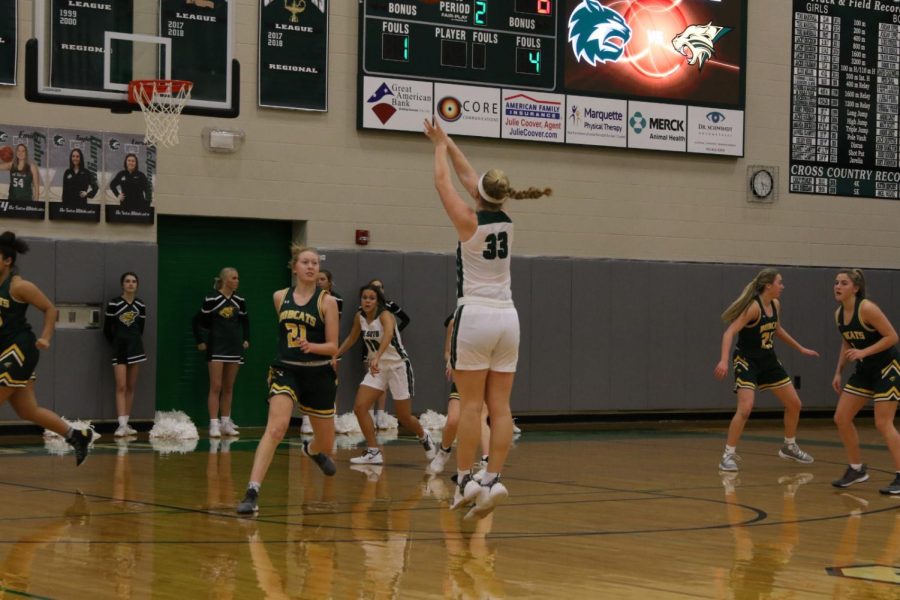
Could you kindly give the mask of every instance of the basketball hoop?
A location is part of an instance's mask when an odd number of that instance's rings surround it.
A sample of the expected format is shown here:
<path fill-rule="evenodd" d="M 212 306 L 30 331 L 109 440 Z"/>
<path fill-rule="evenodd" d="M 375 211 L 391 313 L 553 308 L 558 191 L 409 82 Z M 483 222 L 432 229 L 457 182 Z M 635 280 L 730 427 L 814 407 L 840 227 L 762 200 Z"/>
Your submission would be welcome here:
<path fill-rule="evenodd" d="M 130 82 L 128 89 L 129 102 L 139 105 L 146 120 L 146 128 L 145 141 L 148 145 L 171 147 L 178 143 L 178 125 L 180 114 L 190 97 L 193 83 L 188 81 L 176 80 L 136 80 Z"/>

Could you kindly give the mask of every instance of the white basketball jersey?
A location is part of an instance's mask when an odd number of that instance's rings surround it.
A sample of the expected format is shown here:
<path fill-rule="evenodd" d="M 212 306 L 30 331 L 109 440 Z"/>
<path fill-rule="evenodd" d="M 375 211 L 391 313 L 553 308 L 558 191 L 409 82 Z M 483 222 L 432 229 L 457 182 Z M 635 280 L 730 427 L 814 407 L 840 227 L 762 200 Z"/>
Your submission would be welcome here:
<path fill-rule="evenodd" d="M 513 238 L 513 223 L 504 211 L 477 211 L 478 226 L 475 233 L 468 241 L 459 242 L 457 250 L 457 298 L 479 298 L 505 302 L 512 300 L 510 267 Z"/>
<path fill-rule="evenodd" d="M 366 318 L 360 311 L 359 316 L 361 332 L 361 336 L 368 349 L 368 355 L 371 356 L 379 350 L 384 333 L 381 319 L 377 316 L 371 323 L 367 322 Z M 394 334 L 390 344 L 380 358 L 380 362 L 398 362 L 409 359 L 403 346 L 401 337 L 395 321 Z"/>

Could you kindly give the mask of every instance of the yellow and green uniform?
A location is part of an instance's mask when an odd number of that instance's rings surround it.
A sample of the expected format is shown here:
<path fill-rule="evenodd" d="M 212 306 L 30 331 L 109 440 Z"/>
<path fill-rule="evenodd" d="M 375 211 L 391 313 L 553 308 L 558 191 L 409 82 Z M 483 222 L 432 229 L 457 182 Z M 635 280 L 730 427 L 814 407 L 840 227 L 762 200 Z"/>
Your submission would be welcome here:
<path fill-rule="evenodd" d="M 198 344 L 205 343 L 207 347 L 206 351 L 207 361 L 244 364 L 244 341 L 249 342 L 249 319 L 245 299 L 235 294 L 228 296 L 216 291 L 215 295 L 205 296 L 200 312 L 195 315 L 193 322 L 194 335 Z"/>
<path fill-rule="evenodd" d="M 278 312 L 278 352 L 268 374 L 269 396 L 286 395 L 297 403 L 302 413 L 314 417 L 331 418 L 335 412 L 334 404 L 336 391 L 335 373 L 330 363 L 330 357 L 303 352 L 300 347 L 302 340 L 317 344 L 326 343 L 325 322 L 322 309 L 327 292 L 317 288 L 305 305 L 298 305 L 294 299 L 294 286 L 287 290 Z"/>
<path fill-rule="evenodd" d="M 775 354 L 774 342 L 779 320 L 777 303 L 773 300 L 771 316 L 767 315 L 761 298 L 757 296 L 752 300 L 759 305 L 760 316 L 756 321 L 745 326 L 738 334 L 738 341 L 732 357 L 735 379 L 734 392 L 741 388 L 761 391 L 789 385 L 792 381 Z"/>
<path fill-rule="evenodd" d="M 24 201 L 31 202 L 34 200 L 33 193 L 33 175 L 30 166 L 27 164 L 25 169 L 21 171 L 10 169 L 10 182 L 8 199 L 11 201 Z"/>
<path fill-rule="evenodd" d="M 34 371 L 39 359 L 39 352 L 36 346 L 36 337 L 26 319 L 28 304 L 16 301 L 11 294 L 11 282 L 16 275 L 11 274 L 0 285 L 0 387 L 24 387 L 35 378 Z"/>
<path fill-rule="evenodd" d="M 895 401 L 900 400 L 900 364 L 895 346 L 857 361 L 855 370 L 844 387 L 844 391 L 855 395 L 871 398 L 876 402 L 890 400 Z M 839 306 L 835 314 L 836 323 L 843 338 L 852 348 L 861 350 L 872 346 L 883 338 L 879 332 L 862 321 L 859 311 L 865 299 L 857 297 L 852 316 L 848 323 L 843 323 L 843 308 Z"/>
<path fill-rule="evenodd" d="M 113 352 L 112 365 L 127 365 L 143 362 L 147 359 L 144 349 L 142 339 L 146 317 L 146 306 L 140 298 L 136 298 L 131 302 L 127 301 L 124 297 L 120 296 L 109 301 L 106 308 L 104 326 L 104 333 L 108 341 L 112 344 Z"/>

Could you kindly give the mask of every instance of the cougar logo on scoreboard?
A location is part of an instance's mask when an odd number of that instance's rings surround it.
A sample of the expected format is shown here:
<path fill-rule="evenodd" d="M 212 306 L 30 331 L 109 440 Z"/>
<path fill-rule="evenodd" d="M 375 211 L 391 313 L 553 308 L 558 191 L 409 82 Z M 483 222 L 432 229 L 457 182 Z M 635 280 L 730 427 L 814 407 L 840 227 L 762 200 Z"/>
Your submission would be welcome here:
<path fill-rule="evenodd" d="M 698 70 L 702 70 L 703 66 L 715 53 L 715 43 L 733 29 L 726 27 L 714 26 L 711 22 L 706 25 L 690 25 L 684 31 L 673 38 L 672 43 L 675 50 L 686 57 L 689 65 L 697 64 Z"/>
<path fill-rule="evenodd" d="M 632 29 L 618 12 L 601 4 L 598 0 L 583 0 L 572 12 L 568 25 L 568 40 L 571 44 L 577 61 L 583 60 L 593 66 L 598 62 L 618 62 L 632 36 Z"/>
<path fill-rule="evenodd" d="M 120 148 L 120 144 L 119 140 L 115 138 L 111 138 L 109 141 L 109 145 L 110 149 L 114 150 L 118 150 Z"/>

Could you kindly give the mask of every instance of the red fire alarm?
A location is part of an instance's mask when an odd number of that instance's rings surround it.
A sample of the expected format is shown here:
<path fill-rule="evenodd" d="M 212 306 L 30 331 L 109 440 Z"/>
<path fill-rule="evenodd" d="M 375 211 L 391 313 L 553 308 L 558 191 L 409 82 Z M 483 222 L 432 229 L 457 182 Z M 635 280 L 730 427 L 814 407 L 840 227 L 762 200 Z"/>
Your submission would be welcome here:
<path fill-rule="evenodd" d="M 357 229 L 355 235 L 355 240 L 357 245 L 367 245 L 369 241 L 369 230 L 361 230 Z"/>

